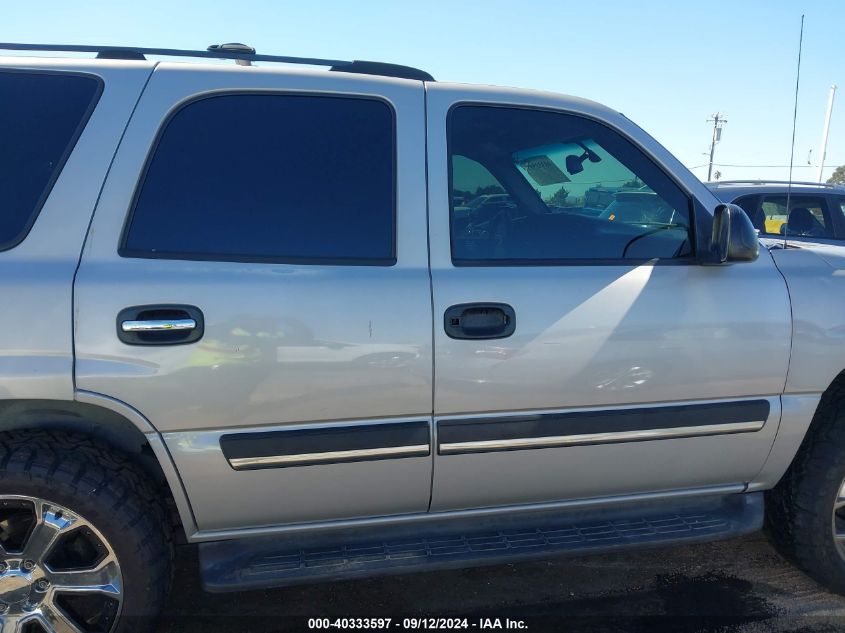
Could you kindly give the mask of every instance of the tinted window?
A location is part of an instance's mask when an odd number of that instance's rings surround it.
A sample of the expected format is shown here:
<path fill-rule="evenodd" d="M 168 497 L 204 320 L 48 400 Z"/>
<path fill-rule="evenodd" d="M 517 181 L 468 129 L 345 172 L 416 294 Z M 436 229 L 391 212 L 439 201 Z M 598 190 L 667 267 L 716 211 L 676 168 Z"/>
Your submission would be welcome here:
<path fill-rule="evenodd" d="M 493 218 L 505 208 L 515 208 L 500 182 L 480 163 L 461 155 L 451 156 L 453 204 L 452 213 L 452 234 L 465 235 L 470 230 Z"/>
<path fill-rule="evenodd" d="M 624 138 L 601 124 L 576 116 L 550 112 L 499 107 L 460 106 L 451 113 L 449 139 L 452 195 L 451 220 L 453 262 L 461 264 L 556 262 L 562 260 L 607 260 L 673 258 L 691 255 L 690 200 L 643 153 Z"/>
<path fill-rule="evenodd" d="M 99 93 L 99 80 L 75 75 L 0 72 L 0 249 L 10 248 L 20 242 L 27 234 L 75 142 Z"/>
<path fill-rule="evenodd" d="M 752 215 L 756 212 L 757 204 L 757 200 L 756 196 L 748 196 L 737 199 L 732 203 L 741 207 L 747 214 Z"/>
<path fill-rule="evenodd" d="M 243 94 L 205 98 L 183 107 L 168 123 L 149 164 L 137 201 L 121 255 L 130 256 L 218 260 L 393 264 L 394 260 L 394 127 L 392 110 L 383 102 L 369 99 Z"/>
<path fill-rule="evenodd" d="M 759 203 L 759 196 L 754 195 L 738 198 L 732 202 L 742 208 L 751 221 L 754 227 L 761 234 L 766 234 L 765 223 L 765 217 L 764 212 Z"/>
<path fill-rule="evenodd" d="M 775 235 L 815 237 L 834 237 L 827 218 L 827 208 L 823 197 L 794 195 L 789 197 L 789 210 L 787 210 L 787 196 L 783 195 L 763 196 L 759 214 L 762 225 L 761 233 Z"/>

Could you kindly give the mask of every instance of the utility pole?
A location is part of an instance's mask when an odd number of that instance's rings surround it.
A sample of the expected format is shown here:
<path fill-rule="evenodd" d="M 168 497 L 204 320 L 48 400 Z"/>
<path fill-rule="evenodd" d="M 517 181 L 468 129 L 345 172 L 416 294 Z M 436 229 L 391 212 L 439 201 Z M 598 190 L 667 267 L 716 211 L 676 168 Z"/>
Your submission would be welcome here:
<path fill-rule="evenodd" d="M 819 165 L 817 177 L 818 182 L 822 183 L 823 177 L 823 172 L 825 160 L 826 150 L 828 139 L 830 122 L 831 118 L 835 94 L 837 86 L 833 84 L 830 88 L 829 96 L 823 129 L 819 157 Z"/>
<path fill-rule="evenodd" d="M 709 164 L 707 181 L 710 181 L 712 176 L 714 157 L 715 147 L 716 143 L 720 141 L 721 137 L 722 125 L 728 122 L 721 113 L 718 112 L 713 115 L 713 117 L 707 121 L 714 123 L 711 143 Z"/>

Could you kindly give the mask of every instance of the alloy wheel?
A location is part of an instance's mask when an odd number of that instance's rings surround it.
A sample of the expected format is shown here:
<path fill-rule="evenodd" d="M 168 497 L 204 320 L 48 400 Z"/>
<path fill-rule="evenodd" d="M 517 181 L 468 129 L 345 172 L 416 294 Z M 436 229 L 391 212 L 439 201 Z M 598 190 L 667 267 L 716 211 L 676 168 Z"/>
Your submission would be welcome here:
<path fill-rule="evenodd" d="M 59 504 L 36 497 L 4 495 L 0 497 L 0 633 L 107 633 L 114 628 L 122 604 L 123 586 L 121 571 L 115 552 L 97 528 L 78 514 Z"/>

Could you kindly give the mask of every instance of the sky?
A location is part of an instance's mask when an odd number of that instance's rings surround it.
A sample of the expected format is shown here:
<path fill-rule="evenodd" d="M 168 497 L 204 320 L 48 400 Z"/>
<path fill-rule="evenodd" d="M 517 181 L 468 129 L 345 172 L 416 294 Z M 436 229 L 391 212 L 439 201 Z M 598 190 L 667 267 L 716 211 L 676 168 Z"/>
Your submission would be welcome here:
<path fill-rule="evenodd" d="M 805 22 L 795 146 L 794 179 L 815 180 L 817 163 L 828 92 L 832 83 L 842 87 L 833 110 L 824 178 L 845 161 L 845 0 L 689 0 L 628 2 L 621 0 L 426 0 L 422 2 L 371 0 L 291 2 L 287 0 L 90 0 L 0 0 L 0 42 L 121 45 L 201 49 L 213 43 L 244 42 L 267 54 L 385 61 L 424 68 L 438 80 L 542 89 L 596 100 L 623 112 L 668 148 L 701 179 L 706 179 L 713 113 L 721 112 L 727 119 L 714 159 L 722 179 L 757 178 L 782 179 L 788 178 L 800 23 L 803 13 Z"/>

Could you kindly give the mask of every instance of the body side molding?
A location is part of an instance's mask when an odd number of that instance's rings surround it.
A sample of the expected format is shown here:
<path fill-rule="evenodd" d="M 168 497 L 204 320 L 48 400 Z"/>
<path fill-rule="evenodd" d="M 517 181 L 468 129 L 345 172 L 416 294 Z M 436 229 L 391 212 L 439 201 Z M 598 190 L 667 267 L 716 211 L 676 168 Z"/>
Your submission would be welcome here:
<path fill-rule="evenodd" d="M 770 414 L 770 403 L 764 399 L 740 401 L 571 412 L 532 414 L 490 418 L 481 417 L 441 419 L 437 421 L 438 454 L 445 455 L 513 450 L 536 449 L 580 445 L 655 440 L 723 434 L 756 432 L 763 428 Z"/>
<path fill-rule="evenodd" d="M 431 445 L 430 423 L 424 419 L 419 421 L 383 422 L 351 426 L 323 426 L 312 428 L 227 434 L 220 437 L 221 450 L 233 469 L 240 470 L 301 466 L 426 456 L 430 455 Z"/>

